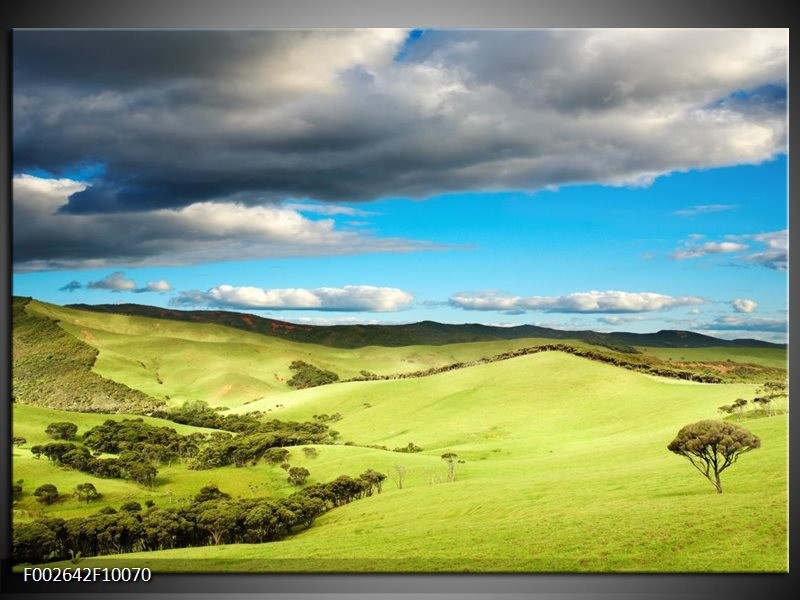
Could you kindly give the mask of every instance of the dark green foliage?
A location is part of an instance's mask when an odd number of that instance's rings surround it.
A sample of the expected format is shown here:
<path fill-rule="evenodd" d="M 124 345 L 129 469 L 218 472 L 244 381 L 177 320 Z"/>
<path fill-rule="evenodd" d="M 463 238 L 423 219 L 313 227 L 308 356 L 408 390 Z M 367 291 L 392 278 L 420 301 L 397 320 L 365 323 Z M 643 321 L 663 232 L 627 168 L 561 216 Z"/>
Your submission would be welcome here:
<path fill-rule="evenodd" d="M 12 445 L 16 447 L 20 447 L 24 446 L 27 442 L 27 441 L 24 437 L 18 436 L 13 436 L 11 441 Z"/>
<path fill-rule="evenodd" d="M 40 563 L 49 558 L 58 550 L 57 534 L 41 520 L 31 522 L 15 523 L 13 529 L 13 537 L 12 554 L 16 563 Z"/>
<path fill-rule="evenodd" d="M 149 413 L 163 403 L 127 386 L 104 378 L 91 371 L 99 351 L 60 328 L 57 321 L 28 312 L 26 308 L 31 299 L 18 297 L 13 300 L 12 310 L 13 314 L 12 367 L 14 397 L 17 402 L 81 412 L 128 413 Z"/>
<path fill-rule="evenodd" d="M 142 505 L 135 501 L 129 501 L 120 506 L 120 510 L 128 512 L 142 512 Z"/>
<path fill-rule="evenodd" d="M 263 543 L 282 539 L 299 529 L 310 527 L 318 516 L 335 507 L 344 505 L 371 493 L 367 481 L 342 475 L 332 482 L 309 486 L 285 498 L 265 498 L 233 499 L 213 485 L 204 486 L 190 504 L 167 508 L 151 508 L 147 511 L 135 510 L 137 503 L 126 503 L 119 512 L 108 506 L 92 516 L 69 519 L 43 519 L 15 525 L 13 532 L 13 562 L 36 564 L 53 560 L 65 560 L 78 555 L 85 557 L 141 551 L 151 551 L 232 543 Z"/>
<path fill-rule="evenodd" d="M 291 467 L 288 471 L 287 481 L 293 485 L 298 486 L 304 485 L 306 481 L 310 474 L 308 470 L 302 467 Z"/>
<path fill-rule="evenodd" d="M 391 450 L 395 452 L 408 453 L 417 453 L 422 451 L 424 449 L 411 442 L 410 442 L 404 447 L 398 447 Z"/>
<path fill-rule="evenodd" d="M 264 455 L 267 462 L 274 465 L 278 465 L 283 463 L 287 461 L 290 456 L 290 451 L 284 448 L 274 447 L 268 449 Z"/>
<path fill-rule="evenodd" d="M 194 500 L 197 503 L 201 503 L 210 501 L 230 498 L 230 495 L 221 491 L 215 484 L 210 484 L 203 487 L 195 497 Z"/>
<path fill-rule="evenodd" d="M 367 484 L 367 495 L 371 496 L 374 490 L 381 494 L 382 488 L 382 482 L 386 479 L 386 475 L 372 469 L 368 469 L 358 477 Z"/>
<path fill-rule="evenodd" d="M 17 500 L 21 499 L 23 495 L 23 485 L 24 481 L 21 479 L 12 485 L 12 499 Z"/>
<path fill-rule="evenodd" d="M 44 484 L 35 489 L 33 494 L 39 502 L 49 505 L 57 499 L 59 495 L 59 493 L 55 485 L 51 484 Z"/>
<path fill-rule="evenodd" d="M 695 468 L 714 485 L 718 493 L 722 493 L 720 475 L 723 471 L 736 462 L 741 454 L 760 447 L 760 439 L 745 428 L 733 423 L 713 420 L 704 420 L 683 427 L 672 442 L 667 447 L 670 451 L 687 458 Z"/>
<path fill-rule="evenodd" d="M 98 511 L 98 514 L 115 514 L 119 511 L 110 506 L 105 506 Z"/>
<path fill-rule="evenodd" d="M 78 428 L 76 424 L 69 422 L 58 422 L 49 424 L 45 430 L 45 433 L 54 439 L 59 440 L 72 440 L 76 435 Z"/>
<path fill-rule="evenodd" d="M 290 369 L 295 373 L 292 378 L 287 381 L 288 385 L 296 389 L 303 389 L 332 383 L 338 381 L 339 377 L 336 373 L 330 371 L 324 370 L 299 360 L 295 360 L 290 365 Z"/>
<path fill-rule="evenodd" d="M 76 486 L 74 495 L 80 500 L 85 500 L 87 503 L 93 500 L 100 498 L 101 494 L 98 492 L 93 484 L 89 482 L 85 482 Z"/>
<path fill-rule="evenodd" d="M 316 458 L 317 457 L 319 453 L 318 449 L 313 447 L 308 446 L 303 448 L 303 452 L 306 457 L 312 459 Z"/>

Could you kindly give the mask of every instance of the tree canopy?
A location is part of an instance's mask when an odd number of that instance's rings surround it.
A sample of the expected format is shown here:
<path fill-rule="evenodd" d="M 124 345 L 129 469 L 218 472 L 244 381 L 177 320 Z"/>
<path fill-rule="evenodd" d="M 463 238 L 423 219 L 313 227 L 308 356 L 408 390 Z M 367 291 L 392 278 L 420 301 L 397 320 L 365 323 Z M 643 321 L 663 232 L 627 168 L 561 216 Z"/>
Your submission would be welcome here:
<path fill-rule="evenodd" d="M 723 493 L 719 474 L 736 462 L 741 454 L 760 447 L 760 439 L 745 428 L 733 423 L 715 420 L 703 420 L 683 427 L 678 433 L 676 437 L 667 447 L 670 451 L 687 458 L 695 468 L 714 485 L 718 493 Z"/>

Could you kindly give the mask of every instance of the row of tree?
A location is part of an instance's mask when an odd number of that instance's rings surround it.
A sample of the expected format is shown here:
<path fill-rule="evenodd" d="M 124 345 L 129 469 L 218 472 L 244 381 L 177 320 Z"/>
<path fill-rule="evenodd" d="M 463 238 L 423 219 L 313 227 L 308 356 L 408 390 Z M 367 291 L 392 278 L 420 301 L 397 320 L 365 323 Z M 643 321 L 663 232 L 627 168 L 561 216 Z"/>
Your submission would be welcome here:
<path fill-rule="evenodd" d="M 203 487 L 190 504 L 179 507 L 163 508 L 152 506 L 143 511 L 138 503 L 129 503 L 118 512 L 108 508 L 92 516 L 69 519 L 49 518 L 15 524 L 13 531 L 13 557 L 15 563 L 41 563 L 68 559 L 78 554 L 83 557 L 144 551 L 235 543 L 260 543 L 279 540 L 299 529 L 310 527 L 318 516 L 329 510 L 380 491 L 385 475 L 369 469 L 357 479 L 344 475 L 328 483 L 311 485 L 283 499 L 265 498 L 234 499 L 213 485 Z"/>
<path fill-rule="evenodd" d="M 707 383 L 721 383 L 722 379 L 718 376 L 704 373 L 698 373 L 652 364 L 644 358 L 625 358 L 621 356 L 604 353 L 596 350 L 580 348 L 564 344 L 544 344 L 537 346 L 521 348 L 489 357 L 466 362 L 459 362 L 437 367 L 433 367 L 425 370 L 387 375 L 376 375 L 372 373 L 363 374 L 352 378 L 346 381 L 361 381 L 401 379 L 423 377 L 451 371 L 458 369 L 479 365 L 547 351 L 559 351 L 624 368 L 653 375 Z"/>
<path fill-rule="evenodd" d="M 759 408 L 766 415 L 774 415 L 774 407 L 773 402 L 779 399 L 786 398 L 788 393 L 788 382 L 784 381 L 768 381 L 756 390 L 756 397 L 752 398 L 751 401 L 758 411 Z M 747 399 L 739 398 L 731 404 L 719 406 L 717 410 L 722 415 L 736 414 L 741 418 L 748 403 Z"/>

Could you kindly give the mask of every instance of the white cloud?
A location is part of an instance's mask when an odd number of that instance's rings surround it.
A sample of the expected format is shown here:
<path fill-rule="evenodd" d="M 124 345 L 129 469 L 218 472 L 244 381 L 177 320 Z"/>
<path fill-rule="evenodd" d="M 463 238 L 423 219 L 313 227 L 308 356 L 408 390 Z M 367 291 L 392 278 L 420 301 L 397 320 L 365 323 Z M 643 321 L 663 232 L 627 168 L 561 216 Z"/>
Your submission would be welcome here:
<path fill-rule="evenodd" d="M 598 317 L 598 321 L 602 322 L 606 324 L 614 326 L 633 322 L 637 322 L 647 320 L 647 319 L 643 317 L 633 316 L 627 316 L 625 317 L 617 316 Z"/>
<path fill-rule="evenodd" d="M 739 313 L 751 313 L 755 311 L 758 306 L 758 302 L 748 299 L 736 299 L 730 302 L 734 310 Z"/>
<path fill-rule="evenodd" d="M 272 257 L 338 255 L 380 252 L 406 252 L 444 248 L 433 243 L 396 238 L 383 238 L 361 233 L 338 230 L 333 219 L 310 220 L 296 210 L 277 204 L 258 206 L 218 202 L 200 202 L 174 209 L 165 208 L 151 211 L 79 214 L 61 212 L 71 193 L 87 188 L 86 184 L 66 179 L 45 179 L 23 174 L 13 178 L 14 210 L 15 269 L 20 272 L 59 269 L 94 268 L 117 264 L 140 265 L 178 265 Z"/>
<path fill-rule="evenodd" d="M 125 277 L 125 273 L 121 271 L 117 271 L 97 281 L 90 281 L 86 286 L 87 289 L 101 290 L 109 290 L 113 292 L 122 292 L 124 291 L 137 293 L 152 292 L 166 292 L 174 290 L 169 281 L 163 280 L 148 282 L 144 288 L 139 288 L 134 280 Z M 61 288 L 63 290 L 71 291 L 82 287 L 79 282 L 74 281 Z"/>
<path fill-rule="evenodd" d="M 705 330 L 722 331 L 733 331 L 748 332 L 746 331 L 785 333 L 787 329 L 787 321 L 784 319 L 775 319 L 756 317 L 749 317 L 730 315 L 726 315 L 709 322 L 698 324 L 698 327 Z"/>
<path fill-rule="evenodd" d="M 681 260 L 701 257 L 712 254 L 721 254 L 739 252 L 748 249 L 748 245 L 735 242 L 706 242 L 701 244 L 691 243 L 686 243 L 682 248 L 676 249 L 671 256 L 677 260 Z"/>
<path fill-rule="evenodd" d="M 165 280 L 157 280 L 159 281 L 148 282 L 145 287 L 135 290 L 138 292 L 166 292 L 174 290 L 169 282 Z"/>
<path fill-rule="evenodd" d="M 486 310 L 501 311 L 524 310 L 571 313 L 630 313 L 656 311 L 704 303 L 700 297 L 684 296 L 676 297 L 650 292 L 596 291 L 572 293 L 567 295 L 546 297 L 540 296 L 525 297 L 505 295 L 492 291 L 466 292 L 453 295 L 449 301 L 452 306 L 469 310 Z"/>
<path fill-rule="evenodd" d="M 754 242 L 766 246 L 765 250 L 746 255 L 734 257 L 734 264 L 742 265 L 744 263 L 757 264 L 771 269 L 783 271 L 787 269 L 788 261 L 788 231 L 784 230 L 754 234 L 736 235 L 728 235 L 724 237 L 729 241 L 700 243 L 704 236 L 700 234 L 692 234 L 686 242 L 672 253 L 672 259 L 681 260 L 702 257 L 708 255 L 738 253 L 750 249 L 750 244 Z"/>
<path fill-rule="evenodd" d="M 392 312 L 404 309 L 412 303 L 413 297 L 410 293 L 394 288 L 363 285 L 350 285 L 339 288 L 324 287 L 313 289 L 296 288 L 268 289 L 249 286 L 220 285 L 205 292 L 195 291 L 183 292 L 170 303 L 181 306 L 202 305 L 230 308 L 273 310 L 302 310 Z"/>
<path fill-rule="evenodd" d="M 351 207 L 329 204 L 324 204 L 300 203 L 292 202 L 284 205 L 284 208 L 299 212 L 334 216 L 335 215 L 360 216 L 364 217 L 377 214 L 373 212 Z"/>
<path fill-rule="evenodd" d="M 767 250 L 746 256 L 744 260 L 769 268 L 777 270 L 786 271 L 788 264 L 788 231 L 784 229 L 779 231 L 751 235 L 745 236 L 767 246 Z"/>
<path fill-rule="evenodd" d="M 99 290 L 109 290 L 115 292 L 128 291 L 132 291 L 136 290 L 137 286 L 134 280 L 126 278 L 125 277 L 123 272 L 115 272 L 98 281 L 91 281 L 87 284 L 87 288 Z"/>
<path fill-rule="evenodd" d="M 696 205 L 675 211 L 671 214 L 678 216 L 693 216 L 701 214 L 707 214 L 717 212 L 732 210 L 736 205 L 724 204 L 709 204 L 707 205 Z"/>

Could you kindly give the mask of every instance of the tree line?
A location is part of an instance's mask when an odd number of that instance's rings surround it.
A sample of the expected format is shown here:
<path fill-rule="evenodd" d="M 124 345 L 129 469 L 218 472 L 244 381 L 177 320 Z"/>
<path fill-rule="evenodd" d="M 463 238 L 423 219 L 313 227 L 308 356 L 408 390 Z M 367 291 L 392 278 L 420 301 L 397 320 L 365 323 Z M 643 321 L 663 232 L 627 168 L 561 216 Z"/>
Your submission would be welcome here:
<path fill-rule="evenodd" d="M 590 349 L 585 349 L 563 344 L 541 344 L 543 345 L 522 348 L 502 353 L 489 357 L 463 362 L 458 362 L 438 367 L 432 367 L 428 369 L 410 372 L 385 375 L 377 375 L 373 373 L 363 373 L 345 381 L 391 380 L 424 377 L 478 365 L 491 363 L 546 351 L 559 351 L 581 357 L 648 374 L 705 383 L 722 383 L 723 379 L 715 375 L 697 373 L 651 364 L 642 360 L 631 360 L 620 356 L 616 356 Z"/>
<path fill-rule="evenodd" d="M 81 557 L 237 543 L 263 543 L 282 539 L 300 529 L 310 527 L 318 516 L 332 509 L 379 492 L 386 475 L 370 469 L 356 479 L 343 474 L 331 482 L 311 485 L 285 498 L 232 498 L 214 485 L 205 486 L 186 506 L 161 508 L 152 504 L 145 510 L 136 502 L 128 502 L 118 511 L 109 506 L 93 515 L 65 520 L 60 518 L 41 518 L 31 522 L 15 524 L 13 530 L 13 560 L 15 564 L 66 560 L 77 555 Z"/>

